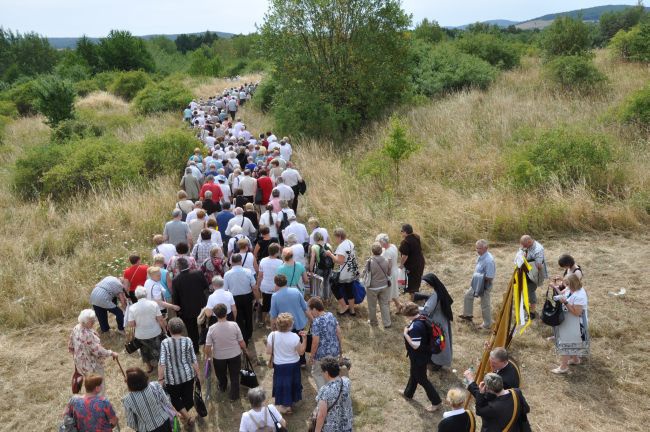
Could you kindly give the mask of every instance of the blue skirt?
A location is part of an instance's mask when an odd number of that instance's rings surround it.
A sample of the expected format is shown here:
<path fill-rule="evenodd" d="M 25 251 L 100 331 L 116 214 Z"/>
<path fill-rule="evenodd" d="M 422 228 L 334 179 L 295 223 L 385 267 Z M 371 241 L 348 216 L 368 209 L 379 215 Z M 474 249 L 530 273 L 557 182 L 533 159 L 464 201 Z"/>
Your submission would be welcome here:
<path fill-rule="evenodd" d="M 290 406 L 302 399 L 302 393 L 301 374 L 300 361 L 292 364 L 281 364 L 283 365 L 274 364 L 273 381 L 273 388 L 272 395 L 275 399 L 275 405 Z"/>

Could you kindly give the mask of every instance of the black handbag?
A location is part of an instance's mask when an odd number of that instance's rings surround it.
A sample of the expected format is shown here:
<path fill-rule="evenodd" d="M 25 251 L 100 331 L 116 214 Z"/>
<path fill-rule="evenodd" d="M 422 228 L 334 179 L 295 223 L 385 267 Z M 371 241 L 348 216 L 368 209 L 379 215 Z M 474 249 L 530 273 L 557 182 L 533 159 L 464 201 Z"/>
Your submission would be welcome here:
<path fill-rule="evenodd" d="M 142 345 L 141 341 L 135 338 L 134 337 L 131 341 L 125 344 L 125 349 L 128 354 L 131 354 L 139 350 L 142 346 Z"/>
<path fill-rule="evenodd" d="M 208 415 L 208 411 L 204 401 L 202 397 L 201 386 L 198 377 L 194 381 L 194 387 L 193 400 L 195 408 L 200 417 L 205 417 Z"/>
<path fill-rule="evenodd" d="M 281 424 L 275 417 L 267 405 L 267 409 L 274 423 L 275 429 L 276 432 L 288 432 L 288 429 Z"/>
<path fill-rule="evenodd" d="M 552 300 L 548 298 L 548 288 L 546 294 L 546 299 L 542 310 L 541 317 L 542 322 L 547 325 L 555 327 L 560 325 L 564 319 L 564 313 L 562 303 L 558 301 L 553 302 Z"/>
<path fill-rule="evenodd" d="M 246 354 L 244 354 L 244 367 L 240 371 L 240 385 L 250 388 L 254 388 L 259 386 L 258 378 L 257 377 L 252 364 L 250 360 Z"/>

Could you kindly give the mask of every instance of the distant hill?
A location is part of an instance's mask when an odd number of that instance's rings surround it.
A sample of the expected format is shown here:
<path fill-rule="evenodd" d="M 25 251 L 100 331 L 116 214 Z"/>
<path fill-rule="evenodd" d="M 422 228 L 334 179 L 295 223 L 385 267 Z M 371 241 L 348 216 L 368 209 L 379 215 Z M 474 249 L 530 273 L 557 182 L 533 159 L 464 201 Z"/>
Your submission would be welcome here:
<path fill-rule="evenodd" d="M 629 5 L 606 5 L 588 8 L 549 14 L 528 20 L 519 22 L 503 19 L 499 19 L 484 21 L 482 23 L 494 25 L 504 28 L 513 25 L 522 30 L 543 29 L 549 25 L 557 18 L 563 16 L 568 16 L 576 18 L 581 16 L 584 21 L 591 22 L 597 22 L 604 13 L 609 12 L 617 12 L 635 6 Z M 453 28 L 465 29 L 472 24 L 467 24 Z M 645 10 L 650 10 L 647 6 Z"/>
<path fill-rule="evenodd" d="M 51 37 L 47 38 L 49 42 L 54 48 L 59 49 L 74 48 L 76 44 L 80 37 Z M 163 35 L 147 35 L 137 36 L 143 39 L 147 40 L 157 36 L 163 36 L 173 41 L 180 35 L 178 34 L 167 34 Z M 213 33 L 215 33 L 221 38 L 231 38 L 235 34 L 217 31 Z M 99 42 L 100 38 L 88 37 L 92 42 L 97 43 Z M 206 32 L 199 32 L 195 33 L 189 33 L 195 35 L 201 34 Z"/>

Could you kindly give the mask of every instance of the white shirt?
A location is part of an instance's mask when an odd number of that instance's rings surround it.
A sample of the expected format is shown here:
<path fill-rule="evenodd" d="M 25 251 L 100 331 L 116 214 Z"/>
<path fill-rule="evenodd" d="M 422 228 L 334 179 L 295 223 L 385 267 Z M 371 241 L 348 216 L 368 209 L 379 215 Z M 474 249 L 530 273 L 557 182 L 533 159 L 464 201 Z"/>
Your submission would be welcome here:
<path fill-rule="evenodd" d="M 169 243 L 162 243 L 152 250 L 152 257 L 158 254 L 160 254 L 164 256 L 165 265 L 168 265 L 170 258 L 176 254 L 176 249 L 174 245 Z"/>
<path fill-rule="evenodd" d="M 145 282 L 144 287 L 146 290 L 147 294 L 146 298 L 150 300 L 157 301 L 163 300 L 163 288 L 161 284 L 151 279 L 147 279 Z M 159 307 L 161 310 L 165 308 L 159 305 Z"/>
<path fill-rule="evenodd" d="M 322 236 L 325 243 L 329 243 L 329 237 L 327 229 L 320 227 L 316 227 L 312 232 L 309 237 L 309 241 L 310 245 L 312 245 L 316 243 L 314 240 L 314 233 L 319 232 Z"/>
<path fill-rule="evenodd" d="M 286 184 L 280 183 L 274 189 L 278 190 L 280 195 L 279 196 L 280 200 L 284 200 L 289 201 L 293 200 L 293 199 L 295 195 L 293 190 L 288 186 Z"/>
<path fill-rule="evenodd" d="M 259 266 L 259 271 L 264 274 L 260 284 L 260 288 L 263 293 L 272 294 L 275 287 L 274 278 L 277 273 L 277 269 L 282 265 L 282 260 L 278 258 L 266 257 L 260 261 Z"/>
<path fill-rule="evenodd" d="M 459 409 L 443 412 L 443 418 L 446 418 L 465 413 L 465 409 L 461 408 Z"/>
<path fill-rule="evenodd" d="M 355 261 L 354 244 L 349 240 L 347 239 L 339 244 L 335 252 L 335 255 L 342 255 L 346 260 L 341 267 L 339 278 L 340 282 L 351 282 L 357 276 L 351 267 L 351 261 Z"/>
<path fill-rule="evenodd" d="M 199 209 L 194 209 L 187 214 L 186 221 L 185 221 L 188 225 L 189 227 L 190 222 L 191 222 L 196 219 L 197 219 L 197 213 Z"/>
<path fill-rule="evenodd" d="M 275 213 L 267 211 L 265 211 L 261 214 L 259 224 L 263 225 L 268 227 L 270 231 L 270 236 L 273 238 L 278 238 L 278 232 L 276 224 L 278 217 Z"/>
<path fill-rule="evenodd" d="M 236 245 L 239 240 L 245 239 L 248 241 L 249 249 L 253 250 L 252 249 L 252 245 L 249 238 L 242 234 L 239 234 L 229 239 L 228 244 L 227 250 L 230 251 L 234 251 L 239 248 Z M 238 253 L 240 252 L 235 252 Z"/>
<path fill-rule="evenodd" d="M 242 257 L 242 261 L 241 266 L 249 270 L 252 274 L 256 274 L 256 272 L 254 266 L 254 256 L 252 252 L 239 252 L 239 253 Z"/>
<path fill-rule="evenodd" d="M 159 335 L 162 331 L 162 330 L 156 318 L 162 315 L 159 308 L 158 304 L 151 300 L 142 297 L 137 303 L 133 304 L 129 307 L 129 322 L 135 321 L 135 337 L 138 339 L 150 339 Z"/>
<path fill-rule="evenodd" d="M 283 171 L 282 176 L 285 185 L 292 187 L 296 186 L 301 179 L 301 177 L 298 171 L 293 168 L 287 168 L 287 169 Z"/>
<path fill-rule="evenodd" d="M 223 203 L 230 203 L 231 201 L 231 192 L 230 188 L 227 184 L 223 183 L 219 183 L 219 187 L 220 187 L 223 193 L 223 200 L 222 198 Z"/>
<path fill-rule="evenodd" d="M 204 141 L 205 145 L 209 147 L 211 149 L 213 148 L 216 141 L 216 138 L 213 136 L 209 136 L 209 135 L 205 137 L 203 141 Z"/>
<path fill-rule="evenodd" d="M 282 221 L 282 213 L 284 212 L 286 215 L 287 220 L 288 220 L 294 216 L 295 216 L 295 212 L 290 208 L 285 208 L 276 214 L 277 217 L 277 221 L 280 222 Z"/>
<path fill-rule="evenodd" d="M 271 347 L 273 343 L 273 355 L 274 357 L 273 362 L 278 365 L 295 363 L 299 361 L 300 357 L 295 349 L 300 345 L 300 339 L 297 334 L 290 332 L 283 332 L 275 331 L 267 336 L 267 346 Z"/>
<path fill-rule="evenodd" d="M 243 196 L 253 196 L 255 195 L 256 187 L 257 183 L 255 179 L 250 176 L 244 176 L 244 178 L 240 181 L 239 188 L 241 188 L 243 193 Z"/>
<path fill-rule="evenodd" d="M 293 253 L 293 255 L 294 261 L 299 262 L 306 268 L 307 266 L 305 262 L 305 253 L 303 245 L 301 243 L 291 246 Z"/>
<path fill-rule="evenodd" d="M 290 161 L 290 159 L 292 155 L 292 148 L 291 144 L 287 143 L 283 144 L 285 145 L 280 145 L 280 153 L 281 157 L 287 161 Z"/>
<path fill-rule="evenodd" d="M 239 432 L 255 432 L 259 430 L 257 424 L 260 427 L 268 427 L 275 430 L 275 426 L 273 418 L 278 422 L 282 419 L 282 415 L 277 410 L 274 405 L 263 406 L 260 411 L 250 410 L 242 414 L 239 430 Z"/>
<path fill-rule="evenodd" d="M 242 230 L 242 234 L 249 237 L 255 234 L 256 231 L 251 221 L 246 217 L 242 215 L 235 215 L 228 223 L 225 233 L 226 235 L 230 236 L 232 227 L 236 225 L 241 226 Z"/>
<path fill-rule="evenodd" d="M 216 290 L 208 297 L 207 306 L 210 309 L 214 309 L 215 306 L 220 303 L 226 305 L 228 314 L 232 312 L 232 307 L 235 303 L 232 293 L 228 292 L 222 288 Z"/>
<path fill-rule="evenodd" d="M 309 241 L 309 235 L 306 228 L 304 224 L 299 223 L 294 220 L 283 230 L 283 236 L 285 240 L 287 239 L 290 234 L 295 234 L 297 239 L 298 243 L 301 244 Z"/>

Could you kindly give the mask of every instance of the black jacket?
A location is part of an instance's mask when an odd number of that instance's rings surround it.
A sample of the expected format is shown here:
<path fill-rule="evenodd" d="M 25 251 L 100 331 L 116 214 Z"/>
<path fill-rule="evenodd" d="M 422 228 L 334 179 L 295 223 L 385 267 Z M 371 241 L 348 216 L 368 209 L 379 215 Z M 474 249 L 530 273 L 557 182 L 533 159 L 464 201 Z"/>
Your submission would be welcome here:
<path fill-rule="evenodd" d="M 438 425 L 438 432 L 473 432 L 471 426 L 470 415 L 473 416 L 473 413 L 466 410 L 464 413 L 456 415 L 442 419 Z M 476 422 L 474 418 L 474 431 L 476 426 Z"/>
<path fill-rule="evenodd" d="M 517 367 L 510 361 L 506 366 L 497 372 L 496 373 L 502 377 L 503 381 L 503 385 L 504 389 L 516 388 L 520 388 L 520 375 Z"/>
<path fill-rule="evenodd" d="M 172 281 L 173 297 L 174 304 L 179 305 L 181 309 L 178 313 L 179 317 L 184 321 L 189 320 L 196 320 L 202 309 L 207 303 L 207 298 L 206 294 L 210 288 L 202 272 L 197 270 L 187 270 L 179 273 Z"/>
<path fill-rule="evenodd" d="M 489 397 L 495 395 L 480 393 L 478 385 L 474 382 L 469 384 L 468 391 L 472 394 L 476 401 L 476 414 L 482 418 L 482 432 L 502 432 L 509 423 L 512 418 L 514 405 L 512 395 L 509 390 L 506 395 L 495 397 Z M 507 432 L 524 432 L 529 429 L 524 428 L 528 424 L 526 414 L 531 411 L 523 395 L 519 389 L 513 389 L 518 398 L 518 413 L 514 422 Z"/>

